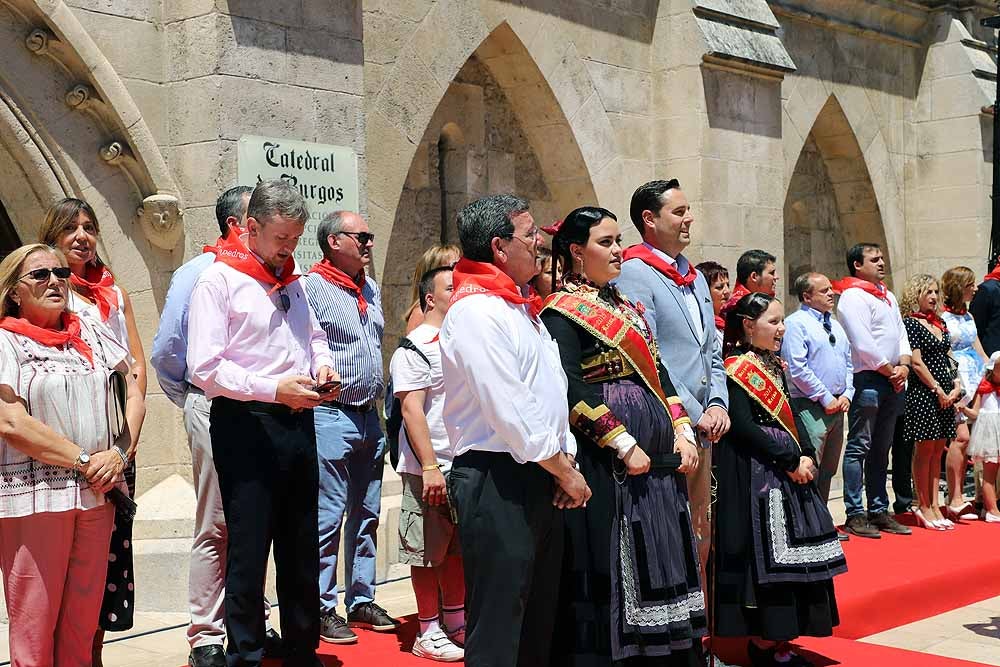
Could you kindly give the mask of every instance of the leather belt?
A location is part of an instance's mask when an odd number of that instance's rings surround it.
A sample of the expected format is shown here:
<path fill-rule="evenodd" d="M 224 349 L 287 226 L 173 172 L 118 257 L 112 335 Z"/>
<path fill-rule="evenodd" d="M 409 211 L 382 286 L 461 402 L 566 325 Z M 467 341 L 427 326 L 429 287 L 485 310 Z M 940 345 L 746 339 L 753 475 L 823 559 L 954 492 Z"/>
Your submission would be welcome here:
<path fill-rule="evenodd" d="M 328 405 L 341 410 L 363 414 L 368 413 L 376 407 L 376 401 L 372 400 L 364 404 L 358 405 L 352 405 L 343 403 L 336 401 L 329 402 Z"/>

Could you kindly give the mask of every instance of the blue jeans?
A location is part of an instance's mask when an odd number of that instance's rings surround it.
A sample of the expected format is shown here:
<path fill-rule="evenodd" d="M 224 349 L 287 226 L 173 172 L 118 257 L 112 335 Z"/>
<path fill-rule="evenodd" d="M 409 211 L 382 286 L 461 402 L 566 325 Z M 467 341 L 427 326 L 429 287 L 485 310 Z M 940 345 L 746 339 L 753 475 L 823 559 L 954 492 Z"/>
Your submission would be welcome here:
<path fill-rule="evenodd" d="M 319 472 L 318 522 L 320 567 L 319 572 L 320 607 L 322 615 L 333 614 L 337 605 L 337 565 L 342 525 L 346 532 L 345 551 L 345 604 L 348 612 L 361 603 L 374 601 L 376 561 L 376 535 L 379 522 L 385 440 L 376 410 L 360 413 L 325 406 L 314 409 Z"/>
<path fill-rule="evenodd" d="M 904 392 L 896 393 L 888 379 L 875 371 L 865 371 L 854 374 L 855 395 L 848 413 L 848 434 L 843 464 L 844 498 L 847 518 L 865 514 L 862 493 L 862 484 L 867 498 L 869 513 L 879 513 L 888 511 L 887 474 L 889 456 L 897 418 L 904 406 Z"/>

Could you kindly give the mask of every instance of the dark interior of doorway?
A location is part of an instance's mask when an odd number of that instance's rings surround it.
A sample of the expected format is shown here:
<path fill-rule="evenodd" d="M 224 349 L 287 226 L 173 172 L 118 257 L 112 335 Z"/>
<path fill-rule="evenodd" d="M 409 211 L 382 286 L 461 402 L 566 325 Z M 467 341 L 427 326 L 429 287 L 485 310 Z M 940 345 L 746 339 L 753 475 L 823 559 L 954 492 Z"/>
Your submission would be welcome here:
<path fill-rule="evenodd" d="M 2 201 L 0 201 L 0 258 L 4 257 L 17 248 L 22 244 L 5 208 Z"/>

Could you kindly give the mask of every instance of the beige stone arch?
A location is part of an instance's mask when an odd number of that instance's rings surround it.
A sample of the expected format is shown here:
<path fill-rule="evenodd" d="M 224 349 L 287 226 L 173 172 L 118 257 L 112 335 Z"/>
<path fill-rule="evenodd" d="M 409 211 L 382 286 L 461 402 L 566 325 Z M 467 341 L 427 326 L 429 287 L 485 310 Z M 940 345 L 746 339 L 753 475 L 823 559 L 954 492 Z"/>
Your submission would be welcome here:
<path fill-rule="evenodd" d="M 839 226 L 846 246 L 865 240 L 872 240 L 884 246 L 889 272 L 905 266 L 906 252 L 901 183 L 880 126 L 882 120 L 862 89 L 803 76 L 783 106 L 783 144 L 786 168 L 785 179 L 788 193 L 800 158 L 809 141 L 817 148 L 828 176 L 837 211 Z"/>
<path fill-rule="evenodd" d="M 479 3 L 440 0 L 396 58 L 390 70 L 383 74 L 367 115 L 369 215 L 382 238 L 389 238 L 407 175 L 440 101 L 445 97 L 453 79 L 474 53 L 505 92 L 538 159 L 557 208 L 568 210 L 583 201 L 597 202 L 601 194 L 617 192 L 613 166 L 620 163 L 614 130 L 588 72 L 569 37 L 554 31 L 534 39 L 537 26 L 526 22 L 511 23 L 480 10 Z M 380 275 L 387 259 L 376 258 L 376 273 Z M 427 52 L 436 56 L 431 64 L 424 61 Z M 559 44 L 559 51 L 553 54 L 553 44 Z"/>
<path fill-rule="evenodd" d="M 0 0 L 0 52 L 5 53 L 0 69 L 0 137 L 2 172 L 15 177 L 17 185 L 7 184 L 7 191 L 0 191 L 22 240 L 32 239 L 41 215 L 54 198 L 73 195 L 89 199 L 101 217 L 117 220 L 117 230 L 106 224 L 102 229 L 108 257 L 122 256 L 115 264 L 129 267 L 122 281 L 134 290 L 149 288 L 149 276 L 141 276 L 141 270 L 157 252 L 148 253 L 144 250 L 172 251 L 184 235 L 178 189 L 153 136 L 121 79 L 70 9 L 62 0 Z M 8 191 L 16 186 L 21 192 Z"/>

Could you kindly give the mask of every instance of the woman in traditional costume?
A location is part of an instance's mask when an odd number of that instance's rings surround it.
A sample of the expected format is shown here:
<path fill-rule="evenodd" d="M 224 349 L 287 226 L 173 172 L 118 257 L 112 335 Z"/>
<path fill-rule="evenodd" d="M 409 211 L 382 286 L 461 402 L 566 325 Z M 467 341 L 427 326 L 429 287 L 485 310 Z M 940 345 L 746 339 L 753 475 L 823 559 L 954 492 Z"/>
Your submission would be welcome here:
<path fill-rule="evenodd" d="M 710 575 L 715 636 L 748 636 L 748 650 L 752 665 L 810 665 L 808 661 L 791 651 L 788 642 L 802 635 L 829 636 L 839 621 L 832 577 L 846 570 L 846 562 L 829 512 L 813 480 L 816 474 L 815 451 L 806 439 L 797 438 L 801 427 L 792 411 L 779 354 L 784 329 L 782 304 L 772 296 L 757 292 L 744 296 L 727 315 L 725 337 L 731 429 L 713 449 L 718 491 L 715 509 L 714 561 Z"/>
<path fill-rule="evenodd" d="M 687 503 L 686 473 L 693 472 L 699 461 L 690 421 L 660 360 L 655 339 L 642 316 L 642 308 L 625 300 L 609 282 L 619 275 L 622 255 L 618 222 L 609 210 L 587 206 L 571 212 L 553 232 L 553 253 L 567 269 L 561 290 L 548 297 L 541 318 L 558 345 L 567 377 L 571 424 L 578 443 L 577 462 L 593 493 L 585 508 L 565 511 L 566 545 L 554 650 L 554 665 L 703 665 L 701 642 L 707 624 L 699 580 L 699 564 Z"/>

